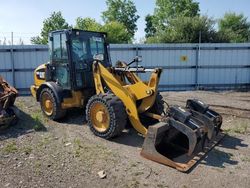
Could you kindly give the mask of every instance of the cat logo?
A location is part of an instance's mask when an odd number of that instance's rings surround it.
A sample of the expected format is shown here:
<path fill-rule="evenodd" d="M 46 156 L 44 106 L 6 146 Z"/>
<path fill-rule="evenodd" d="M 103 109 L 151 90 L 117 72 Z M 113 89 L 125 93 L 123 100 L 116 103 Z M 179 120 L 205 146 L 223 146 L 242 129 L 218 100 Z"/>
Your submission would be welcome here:
<path fill-rule="evenodd" d="M 181 58 L 180 58 L 182 62 L 184 62 L 188 61 L 188 57 L 186 56 L 181 56 Z"/>

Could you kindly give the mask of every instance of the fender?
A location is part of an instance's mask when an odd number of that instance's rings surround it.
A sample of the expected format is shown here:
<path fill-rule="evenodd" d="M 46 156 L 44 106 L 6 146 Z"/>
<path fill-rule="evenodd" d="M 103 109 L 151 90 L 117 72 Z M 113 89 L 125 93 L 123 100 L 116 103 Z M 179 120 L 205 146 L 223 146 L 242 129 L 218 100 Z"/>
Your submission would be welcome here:
<path fill-rule="evenodd" d="M 50 88 L 53 92 L 55 96 L 57 101 L 55 101 L 59 104 L 61 104 L 63 101 L 64 96 L 63 92 L 63 88 L 55 83 L 56 82 L 46 82 L 42 84 L 39 88 L 36 93 L 36 99 L 39 103 L 39 98 L 41 91 L 45 88 Z"/>

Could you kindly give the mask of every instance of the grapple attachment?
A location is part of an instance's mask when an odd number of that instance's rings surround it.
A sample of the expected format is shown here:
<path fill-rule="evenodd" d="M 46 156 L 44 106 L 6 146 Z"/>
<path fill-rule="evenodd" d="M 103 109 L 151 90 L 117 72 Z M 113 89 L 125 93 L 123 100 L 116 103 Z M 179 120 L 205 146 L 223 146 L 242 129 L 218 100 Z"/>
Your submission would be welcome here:
<path fill-rule="evenodd" d="M 16 118 L 15 111 L 16 111 L 14 107 L 13 107 L 16 97 L 18 93 L 16 89 L 11 86 L 0 76 L 0 129 L 3 129 L 7 127 L 14 122 L 15 122 Z"/>
<path fill-rule="evenodd" d="M 188 171 L 193 165 L 197 162 L 211 149 L 222 139 L 224 135 L 219 132 L 222 121 L 219 122 L 218 119 L 222 120 L 221 116 L 217 113 L 211 110 L 207 106 L 206 110 L 195 111 L 198 110 L 192 106 L 198 102 L 195 100 L 188 100 L 187 102 L 189 105 L 185 109 L 178 106 L 170 107 L 168 116 L 162 119 L 162 121 L 154 125 L 149 127 L 143 146 L 141 153 L 142 156 L 146 158 L 157 162 L 163 164 L 170 166 L 184 172 Z"/>

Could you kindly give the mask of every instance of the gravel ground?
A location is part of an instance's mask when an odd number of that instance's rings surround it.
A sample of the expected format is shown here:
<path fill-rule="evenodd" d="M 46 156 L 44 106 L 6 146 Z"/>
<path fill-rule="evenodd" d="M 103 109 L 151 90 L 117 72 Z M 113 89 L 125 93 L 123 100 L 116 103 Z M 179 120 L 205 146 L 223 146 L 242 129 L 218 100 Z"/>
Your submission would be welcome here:
<path fill-rule="evenodd" d="M 183 173 L 179 172 L 174 169 L 152 162 L 143 158 L 139 155 L 143 141 L 143 138 L 139 135 L 132 128 L 124 131 L 120 137 L 108 141 L 94 136 L 86 125 L 83 109 L 75 109 L 69 112 L 66 118 L 59 122 L 50 121 L 43 117 L 38 103 L 31 97 L 18 97 L 16 104 L 21 111 L 19 122 L 14 126 L 6 130 L 0 132 L 0 187 L 93 187 L 196 187 L 249 187 L 250 183 L 250 152 L 249 148 L 250 140 L 250 93 L 232 92 L 225 92 L 219 93 L 200 91 L 198 92 L 166 92 L 162 94 L 169 104 L 174 104 L 183 105 L 188 98 L 198 98 L 210 104 L 212 108 L 216 110 L 223 115 L 224 122 L 222 127 L 228 135 L 189 173 Z M 98 172 L 103 170 L 106 172 L 107 176 L 103 179 L 99 179 Z"/>

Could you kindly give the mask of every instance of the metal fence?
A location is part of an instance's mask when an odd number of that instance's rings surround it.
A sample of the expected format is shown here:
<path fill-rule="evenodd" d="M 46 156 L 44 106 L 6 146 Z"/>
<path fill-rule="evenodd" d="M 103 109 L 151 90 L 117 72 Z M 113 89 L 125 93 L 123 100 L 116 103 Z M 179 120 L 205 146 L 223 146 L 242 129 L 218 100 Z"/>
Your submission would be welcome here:
<path fill-rule="evenodd" d="M 160 83 L 160 89 L 165 91 L 170 90 L 189 90 L 200 89 L 213 90 L 218 89 L 222 90 L 231 89 L 250 89 L 250 43 L 243 43 L 241 44 L 163 44 L 141 45 L 116 44 L 110 46 L 111 59 L 114 65 L 117 60 L 122 60 L 128 62 L 132 60 L 134 56 L 138 55 L 142 56 L 143 60 L 140 64 L 148 68 L 161 67 L 164 69 Z M 22 93 L 29 94 L 29 87 L 33 82 L 33 70 L 39 65 L 48 61 L 49 57 L 48 52 L 48 47 L 43 45 L 23 45 L 19 46 L 0 46 L 0 74 L 3 76 Z M 150 75 L 147 74 L 141 75 L 143 79 Z"/>

